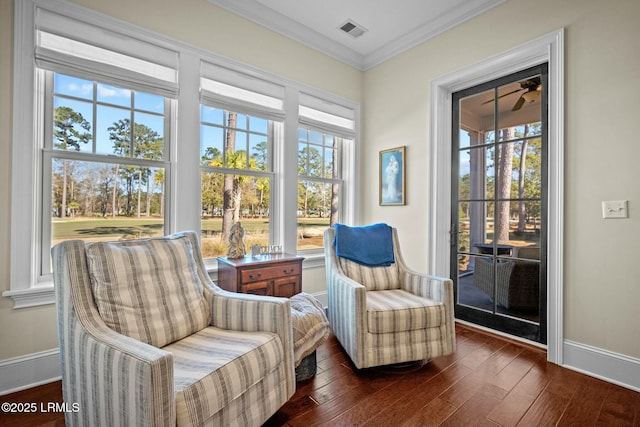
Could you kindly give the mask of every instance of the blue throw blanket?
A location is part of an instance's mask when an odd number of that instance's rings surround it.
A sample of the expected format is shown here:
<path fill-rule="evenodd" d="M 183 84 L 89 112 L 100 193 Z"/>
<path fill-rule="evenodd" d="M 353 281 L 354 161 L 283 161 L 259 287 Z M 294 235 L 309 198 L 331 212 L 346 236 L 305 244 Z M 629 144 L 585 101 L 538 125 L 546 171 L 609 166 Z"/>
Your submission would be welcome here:
<path fill-rule="evenodd" d="M 367 226 L 357 227 L 352 227 L 341 224 L 334 225 L 335 231 L 335 237 L 334 242 L 336 249 L 336 255 L 367 266 L 388 266 L 395 262 L 394 255 L 392 237 L 392 228 L 386 224 L 381 223 Z"/>

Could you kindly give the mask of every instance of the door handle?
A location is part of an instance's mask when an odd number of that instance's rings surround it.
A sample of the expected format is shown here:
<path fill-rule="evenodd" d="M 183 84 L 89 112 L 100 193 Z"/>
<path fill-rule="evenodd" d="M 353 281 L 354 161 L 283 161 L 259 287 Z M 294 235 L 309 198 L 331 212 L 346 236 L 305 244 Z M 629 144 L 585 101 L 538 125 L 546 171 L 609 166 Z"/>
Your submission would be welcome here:
<path fill-rule="evenodd" d="M 451 224 L 451 227 L 449 232 L 450 236 L 450 244 L 452 247 L 456 246 L 457 242 L 458 234 L 457 227 L 455 224 Z"/>

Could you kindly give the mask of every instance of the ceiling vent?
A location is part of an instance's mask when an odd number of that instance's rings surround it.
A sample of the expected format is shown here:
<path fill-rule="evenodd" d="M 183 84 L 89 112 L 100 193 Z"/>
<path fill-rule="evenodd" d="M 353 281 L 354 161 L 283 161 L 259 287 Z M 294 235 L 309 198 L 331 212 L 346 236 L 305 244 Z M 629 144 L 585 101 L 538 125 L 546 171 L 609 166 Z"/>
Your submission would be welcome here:
<path fill-rule="evenodd" d="M 361 25 L 356 23 L 352 20 L 348 20 L 338 28 L 346 33 L 355 38 L 362 36 L 368 30 Z"/>

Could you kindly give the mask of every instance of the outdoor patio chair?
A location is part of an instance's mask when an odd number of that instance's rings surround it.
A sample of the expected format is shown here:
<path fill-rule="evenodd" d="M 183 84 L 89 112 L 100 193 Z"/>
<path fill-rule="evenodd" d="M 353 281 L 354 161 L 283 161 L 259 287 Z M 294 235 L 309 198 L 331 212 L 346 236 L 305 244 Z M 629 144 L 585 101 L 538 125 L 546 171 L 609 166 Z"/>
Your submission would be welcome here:
<path fill-rule="evenodd" d="M 539 308 L 539 267 L 540 247 L 514 248 L 514 256 L 519 259 L 498 258 L 496 266 L 491 258 L 477 257 L 475 261 L 474 276 L 474 285 L 493 298 L 494 290 L 494 276 L 495 274 L 496 298 L 497 303 L 510 310 L 532 311 Z M 532 261 L 524 261 L 528 258 Z"/>

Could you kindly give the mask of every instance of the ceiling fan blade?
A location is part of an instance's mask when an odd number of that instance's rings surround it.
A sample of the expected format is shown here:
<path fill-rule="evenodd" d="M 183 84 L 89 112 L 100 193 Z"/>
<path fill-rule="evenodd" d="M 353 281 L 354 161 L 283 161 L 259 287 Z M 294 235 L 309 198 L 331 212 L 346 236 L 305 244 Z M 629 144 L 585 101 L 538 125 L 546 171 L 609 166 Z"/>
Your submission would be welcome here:
<path fill-rule="evenodd" d="M 515 93 L 516 93 L 526 89 L 523 88 L 520 88 L 504 94 L 501 95 L 497 98 L 499 99 Z M 494 101 L 493 97 L 492 99 L 489 100 L 482 103 L 481 105 L 484 105 Z"/>
<path fill-rule="evenodd" d="M 516 111 L 520 109 L 524 105 L 525 101 L 525 97 L 521 96 L 520 97 L 514 106 L 512 110 L 512 111 Z"/>

